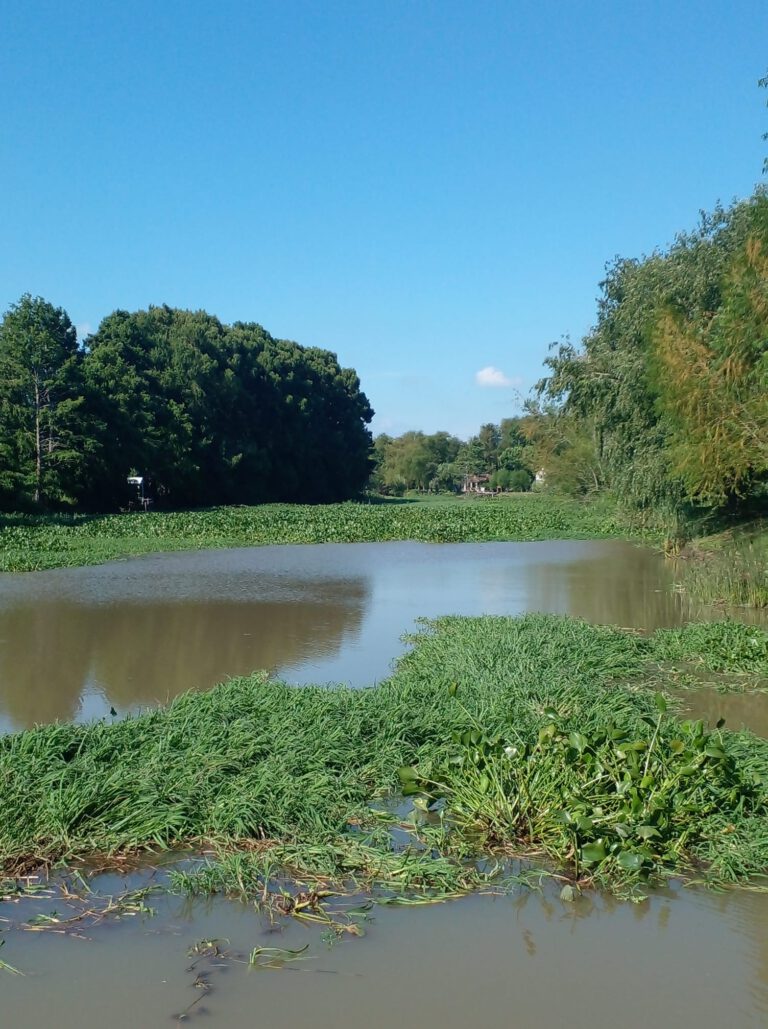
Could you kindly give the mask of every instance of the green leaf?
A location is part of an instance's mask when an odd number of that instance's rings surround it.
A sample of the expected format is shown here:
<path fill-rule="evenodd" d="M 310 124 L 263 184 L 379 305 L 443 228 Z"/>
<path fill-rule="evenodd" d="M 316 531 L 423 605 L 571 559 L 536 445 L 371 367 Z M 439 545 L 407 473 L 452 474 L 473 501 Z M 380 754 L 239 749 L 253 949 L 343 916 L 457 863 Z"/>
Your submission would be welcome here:
<path fill-rule="evenodd" d="M 644 857 L 640 853 L 631 851 L 622 851 L 618 856 L 618 863 L 621 868 L 627 871 L 638 871 L 642 868 L 644 861 Z"/>
<path fill-rule="evenodd" d="M 586 864 L 595 864 L 605 860 L 606 856 L 605 845 L 600 841 L 593 843 L 587 844 L 581 848 L 581 859 Z"/>
<path fill-rule="evenodd" d="M 654 699 L 654 703 L 657 710 L 662 714 L 667 713 L 667 702 L 665 698 L 662 693 L 656 692 Z"/>
<path fill-rule="evenodd" d="M 574 731 L 569 736 L 569 745 L 580 754 L 585 750 L 588 745 L 588 742 L 586 738 L 583 734 Z"/>
<path fill-rule="evenodd" d="M 648 825 L 641 825 L 636 829 L 636 834 L 640 839 L 647 840 L 654 837 L 658 837 L 661 835 L 654 826 Z"/>

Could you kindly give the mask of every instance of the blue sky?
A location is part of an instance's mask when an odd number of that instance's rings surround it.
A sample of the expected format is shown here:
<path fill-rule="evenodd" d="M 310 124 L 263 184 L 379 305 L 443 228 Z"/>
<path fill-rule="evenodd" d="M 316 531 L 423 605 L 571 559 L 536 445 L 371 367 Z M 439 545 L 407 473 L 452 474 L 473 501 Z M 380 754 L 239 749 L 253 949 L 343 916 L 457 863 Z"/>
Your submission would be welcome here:
<path fill-rule="evenodd" d="M 27 291 L 65 307 L 83 333 L 116 307 L 134 309 L 154 303 L 205 309 L 225 320 L 257 320 L 275 335 L 330 348 L 357 371 L 376 412 L 375 431 L 448 430 L 464 436 L 515 411 L 516 397 L 538 379 L 548 344 L 566 334 L 578 339 L 592 323 L 603 265 L 614 255 L 634 256 L 668 242 L 718 201 L 748 195 L 762 176 L 768 93 L 755 85 L 768 66 L 768 3 L 730 0 L 499 3 L 416 0 L 149 2 L 0 0 L 0 304 L 3 310 Z"/>

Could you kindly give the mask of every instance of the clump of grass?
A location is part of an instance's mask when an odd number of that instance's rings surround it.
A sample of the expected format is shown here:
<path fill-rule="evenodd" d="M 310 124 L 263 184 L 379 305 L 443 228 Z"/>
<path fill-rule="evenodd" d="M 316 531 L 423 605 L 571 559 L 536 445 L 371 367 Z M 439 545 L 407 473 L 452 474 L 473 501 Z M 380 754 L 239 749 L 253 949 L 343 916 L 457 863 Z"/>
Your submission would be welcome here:
<path fill-rule="evenodd" d="M 689 557 L 678 565 L 678 588 L 702 603 L 762 608 L 768 607 L 768 533 L 764 530 L 756 529 L 735 535 L 730 532 L 714 537 L 691 550 Z"/>
<path fill-rule="evenodd" d="M 614 508 L 567 499 L 529 495 L 486 504 L 458 499 L 438 503 L 412 502 L 348 503 L 315 506 L 276 504 L 253 507 L 222 507 L 199 511 L 128 514 L 105 516 L 0 516 L 0 571 L 26 571 L 57 567 L 97 564 L 111 559 L 159 551 L 282 544 L 372 542 L 406 540 L 438 543 L 649 536 L 644 530 L 630 528 Z"/>
<path fill-rule="evenodd" d="M 732 620 L 719 622 L 691 624 L 682 628 L 661 630 L 656 632 L 649 645 L 654 657 L 663 662 L 691 662 L 717 673 L 743 674 L 768 679 L 768 634 L 760 628 Z"/>
<path fill-rule="evenodd" d="M 260 677 L 234 679 L 209 692 L 184 695 L 165 708 L 112 724 L 52 725 L 0 738 L 0 870 L 18 875 L 34 864 L 146 849 L 211 846 L 221 857 L 176 879 L 179 889 L 255 893 L 279 870 L 364 887 L 442 897 L 476 886 L 488 872 L 476 862 L 496 850 L 524 855 L 541 851 L 568 871 L 618 887 L 671 874 L 690 874 L 701 860 L 710 863 L 714 882 L 740 880 L 768 869 L 768 845 L 763 828 L 768 810 L 768 743 L 743 733 L 706 733 L 700 723 L 683 723 L 659 709 L 649 682 L 658 680 L 663 637 L 651 638 L 562 617 L 537 615 L 518 618 L 448 618 L 426 625 L 390 679 L 371 689 L 292 687 Z M 435 792 L 419 801 L 403 839 L 398 829 L 405 815 L 391 801 L 416 786 Z M 702 638 L 683 629 L 676 645 L 692 655 Z M 739 664 L 743 659 L 722 644 L 723 664 Z M 711 647 L 732 632 L 727 624 L 708 637 Z M 411 768 L 405 787 L 398 769 Z M 766 633 L 751 629 L 765 648 Z M 440 795 L 437 812 L 425 810 Z"/>

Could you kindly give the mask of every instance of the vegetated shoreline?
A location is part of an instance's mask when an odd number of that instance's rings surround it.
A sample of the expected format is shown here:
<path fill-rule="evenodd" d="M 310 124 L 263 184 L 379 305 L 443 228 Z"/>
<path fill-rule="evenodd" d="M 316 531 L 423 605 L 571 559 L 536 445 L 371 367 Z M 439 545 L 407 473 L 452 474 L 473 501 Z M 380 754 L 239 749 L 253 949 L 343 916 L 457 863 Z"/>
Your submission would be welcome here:
<path fill-rule="evenodd" d="M 205 845 L 217 855 L 171 876 L 172 887 L 189 892 L 264 896 L 280 871 L 349 890 L 376 889 L 426 898 L 455 895 L 486 883 L 494 873 L 486 858 L 534 857 L 578 886 L 593 884 L 623 893 L 677 877 L 719 885 L 741 884 L 768 872 L 768 742 L 745 732 L 706 731 L 702 723 L 677 719 L 658 690 L 674 684 L 675 665 L 699 661 L 716 671 L 768 680 L 768 632 L 731 621 L 660 631 L 649 637 L 560 616 L 529 615 L 517 618 L 445 618 L 426 625 L 389 679 L 370 689 L 293 687 L 257 676 L 232 680 L 206 693 L 188 693 L 164 708 L 114 723 L 48 725 L 0 738 L 0 873 L 10 878 L 57 863 Z M 412 814 L 394 813 L 393 797 L 414 796 Z"/>
<path fill-rule="evenodd" d="M 56 516 L 0 515 L 0 572 L 18 572 L 99 564 L 113 559 L 158 552 L 261 545 L 408 541 L 431 542 L 487 542 L 574 539 L 631 538 L 659 542 L 663 536 L 656 528 L 634 525 L 612 504 L 532 494 L 497 498 L 451 498 L 435 502 L 385 500 L 322 505 L 271 504 L 254 507 L 224 507 L 193 511 L 136 513 L 101 516 Z"/>
<path fill-rule="evenodd" d="M 677 568 L 679 588 L 701 603 L 764 608 L 768 606 L 768 524 L 763 519 L 746 523 L 694 539 L 684 548 Z"/>

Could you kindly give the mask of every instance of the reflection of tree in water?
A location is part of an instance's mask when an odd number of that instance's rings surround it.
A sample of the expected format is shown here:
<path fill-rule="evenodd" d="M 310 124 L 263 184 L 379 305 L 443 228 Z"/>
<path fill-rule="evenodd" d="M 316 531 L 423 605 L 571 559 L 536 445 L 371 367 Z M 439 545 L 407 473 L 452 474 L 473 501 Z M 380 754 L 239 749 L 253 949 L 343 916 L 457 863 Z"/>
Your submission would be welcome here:
<path fill-rule="evenodd" d="M 81 689 L 87 678 L 93 644 L 97 636 L 95 622 L 82 610 L 78 613 L 74 604 L 19 606 L 0 612 L 0 714 L 8 719 L 12 727 L 26 727 L 35 723 L 71 718 L 77 710 Z"/>
<path fill-rule="evenodd" d="M 120 712 L 131 706 L 164 701 L 191 687 L 206 688 L 230 676 L 294 665 L 313 656 L 337 654 L 346 638 L 360 630 L 370 591 L 365 577 L 313 581 L 310 600 L 300 598 L 287 602 L 220 600 L 82 605 L 71 599 L 46 600 L 0 612 L 0 696 L 0 713 L 15 727 L 76 716 L 84 689 L 100 689 Z"/>
<path fill-rule="evenodd" d="M 713 899 L 721 915 L 732 930 L 740 945 L 741 955 L 746 972 L 746 984 L 753 1011 L 768 1021 L 768 934 L 765 929 L 768 924 L 768 895 L 762 893 L 733 891 Z"/>
<path fill-rule="evenodd" d="M 746 727 L 757 735 L 768 738 L 768 694 L 762 692 L 728 693 L 719 693 L 713 687 L 697 690 L 681 691 L 680 695 L 687 716 L 704 719 L 710 726 L 714 726 L 720 718 L 725 718 L 726 729 L 738 730 Z"/>
<path fill-rule="evenodd" d="M 672 570 L 663 557 L 649 549 L 612 543 L 605 544 L 604 554 L 592 549 L 588 558 L 525 566 L 528 609 L 570 614 L 592 622 L 651 630 L 656 628 L 683 624 L 693 616 L 688 600 L 672 591 Z"/>

